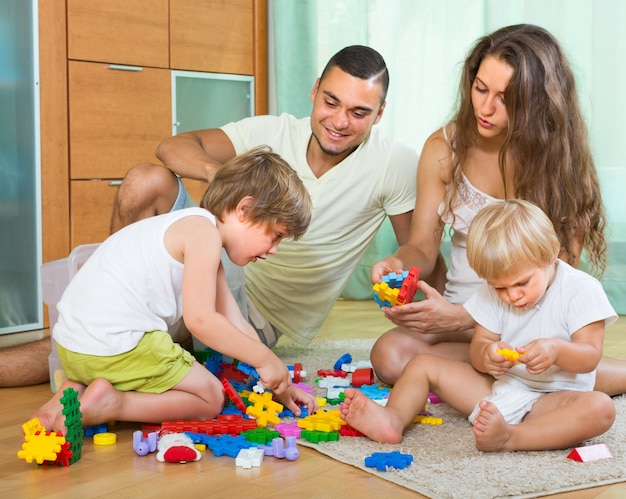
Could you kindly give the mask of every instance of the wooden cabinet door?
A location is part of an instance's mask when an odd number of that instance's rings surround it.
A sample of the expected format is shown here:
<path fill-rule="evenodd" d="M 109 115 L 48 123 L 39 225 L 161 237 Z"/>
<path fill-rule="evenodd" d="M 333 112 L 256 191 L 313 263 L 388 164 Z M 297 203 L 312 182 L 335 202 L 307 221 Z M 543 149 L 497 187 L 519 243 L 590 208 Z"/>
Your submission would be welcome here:
<path fill-rule="evenodd" d="M 97 61 L 122 64 L 169 68 L 169 0 L 67 0 L 68 58 L 76 60 Z"/>
<path fill-rule="evenodd" d="M 171 87 L 171 74 L 169 70 L 149 68 L 118 68 L 107 64 L 69 61 L 69 117 L 70 179 L 111 178 L 121 178 L 131 166 L 143 162 L 157 162 L 154 152 L 158 144 L 172 134 Z"/>
<path fill-rule="evenodd" d="M 71 212 L 70 221 L 70 236 L 72 248 L 82 244 L 98 243 L 103 241 L 109 236 L 111 216 L 116 195 L 120 181 L 98 180 L 72 180 L 70 184 L 70 208 Z"/>
<path fill-rule="evenodd" d="M 254 0 L 170 0 L 170 68 L 175 69 L 250 75 L 254 75 Z"/>

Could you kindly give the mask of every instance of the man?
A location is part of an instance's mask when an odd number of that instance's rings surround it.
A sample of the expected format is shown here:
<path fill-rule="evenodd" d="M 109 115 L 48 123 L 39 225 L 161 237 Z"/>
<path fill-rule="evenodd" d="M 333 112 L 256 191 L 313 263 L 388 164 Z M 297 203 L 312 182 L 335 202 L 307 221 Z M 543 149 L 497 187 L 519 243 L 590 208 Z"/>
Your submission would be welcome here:
<path fill-rule="evenodd" d="M 139 219 L 176 209 L 187 205 L 186 193 L 175 173 L 182 177 L 210 181 L 216 171 L 225 161 L 260 144 L 267 144 L 298 172 L 313 199 L 313 220 L 307 233 L 299 241 L 284 241 L 279 252 L 266 261 L 259 261 L 244 269 L 249 317 L 264 342 L 272 347 L 281 333 L 303 344 L 308 343 L 317 333 L 363 253 L 386 216 L 390 217 L 399 245 L 407 239 L 415 199 L 416 151 L 381 136 L 373 127 L 382 118 L 389 79 L 385 62 L 378 52 L 365 46 L 349 46 L 333 56 L 311 90 L 312 112 L 310 118 L 298 119 L 289 115 L 252 117 L 214 129 L 186 132 L 166 140 L 158 146 L 156 153 L 163 165 L 142 164 L 130 169 L 119 190 L 111 225 L 112 232 Z M 225 262 L 230 280 L 235 279 L 232 266 Z"/>

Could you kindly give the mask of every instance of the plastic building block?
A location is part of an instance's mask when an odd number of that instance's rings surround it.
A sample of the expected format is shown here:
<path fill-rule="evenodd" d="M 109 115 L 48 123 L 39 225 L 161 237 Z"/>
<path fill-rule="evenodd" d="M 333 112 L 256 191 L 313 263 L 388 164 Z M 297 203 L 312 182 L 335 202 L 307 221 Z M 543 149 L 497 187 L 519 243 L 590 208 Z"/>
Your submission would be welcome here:
<path fill-rule="evenodd" d="M 271 456 L 282 459 L 284 458 L 291 461 L 295 460 L 299 457 L 299 453 L 296 442 L 296 437 L 285 437 L 285 441 L 279 437 L 273 439 L 271 446 L 261 446 L 266 456 Z"/>
<path fill-rule="evenodd" d="M 225 393 L 234 404 L 242 413 L 246 413 L 246 406 L 245 404 L 239 395 L 235 390 L 230 382 L 226 379 L 222 377 L 221 381 L 224 387 Z"/>
<path fill-rule="evenodd" d="M 376 385 L 372 384 L 373 385 L 363 385 L 359 387 L 359 391 L 363 392 L 369 398 L 375 401 L 388 398 L 390 394 L 390 389 L 385 387 L 380 387 Z"/>
<path fill-rule="evenodd" d="M 57 458 L 57 454 L 61 452 L 62 447 L 66 442 L 65 437 L 56 433 L 37 431 L 35 434 L 25 435 L 25 441 L 22 446 L 22 450 L 17 453 L 18 458 L 24 459 L 30 464 L 34 459 L 38 464 L 43 464 L 44 461 L 55 461 Z"/>
<path fill-rule="evenodd" d="M 247 385 L 251 377 L 245 373 L 237 368 L 233 363 L 222 363 L 222 369 L 218 373 L 218 377 L 228 379 L 234 386 L 234 382 L 244 383 Z"/>
<path fill-rule="evenodd" d="M 251 442 L 264 445 L 276 438 L 280 435 L 279 431 L 267 429 L 267 428 L 258 427 L 241 433 L 249 442 Z"/>
<path fill-rule="evenodd" d="M 361 432 L 350 426 L 351 425 L 345 424 L 347 425 L 343 425 L 339 431 L 340 436 L 362 437 L 366 436 Z"/>
<path fill-rule="evenodd" d="M 359 387 L 363 385 L 373 385 L 375 382 L 374 372 L 372 368 L 363 368 L 355 370 L 352 374 L 351 382 L 354 387 Z"/>
<path fill-rule="evenodd" d="M 376 452 L 364 459 L 365 466 L 375 468 L 381 471 L 386 471 L 388 468 L 403 469 L 409 466 L 413 461 L 413 456 L 409 454 L 403 454 L 398 451 L 394 451 L 388 453 Z"/>
<path fill-rule="evenodd" d="M 414 418 L 413 422 L 421 424 L 425 424 L 435 426 L 441 425 L 443 424 L 443 420 L 444 419 L 435 417 L 428 415 L 419 415 Z"/>
<path fill-rule="evenodd" d="M 263 460 L 264 454 L 264 450 L 260 448 L 252 448 L 248 449 L 241 449 L 236 457 L 235 461 L 236 467 L 241 467 L 245 469 L 249 469 L 253 467 L 260 467 Z"/>
<path fill-rule="evenodd" d="M 340 418 L 338 409 L 329 411 L 319 410 L 312 415 L 298 421 L 298 426 L 309 431 L 316 431 L 329 432 L 338 431 L 346 422 Z"/>
<path fill-rule="evenodd" d="M 603 459 L 610 459 L 612 456 L 608 448 L 605 444 L 597 444 L 593 445 L 585 446 L 575 448 L 568 454 L 567 458 L 580 462 L 588 462 Z"/>
<path fill-rule="evenodd" d="M 339 387 L 346 387 L 350 386 L 351 382 L 347 378 L 335 377 L 326 377 L 318 380 L 318 385 L 320 388 Z"/>
<path fill-rule="evenodd" d="M 133 448 L 138 456 L 144 456 L 152 452 L 156 451 L 157 448 L 158 436 L 156 432 L 152 432 L 144 437 L 142 430 L 136 430 L 133 434 Z"/>
<path fill-rule="evenodd" d="M 409 272 L 405 270 L 399 274 L 395 272 L 391 272 L 383 276 L 382 277 L 382 281 L 386 283 L 389 287 L 393 288 L 397 288 L 401 287 L 403 283 Z"/>
<path fill-rule="evenodd" d="M 299 439 L 302 431 L 298 424 L 295 420 L 291 422 L 287 423 L 282 422 L 276 425 L 275 425 L 274 429 L 280 433 L 284 437 L 290 436 L 294 436 Z"/>
<path fill-rule="evenodd" d="M 100 424 L 88 426 L 83 428 L 84 436 L 87 437 L 92 437 L 95 435 L 93 434 L 109 432 L 108 431 L 108 425 L 106 423 Z"/>
<path fill-rule="evenodd" d="M 416 267 L 411 267 L 408 271 L 404 271 L 400 276 L 395 273 L 390 273 L 383 277 L 381 282 L 373 285 L 374 299 L 381 307 L 386 306 L 390 306 L 403 305 L 407 303 L 412 302 L 417 291 L 419 278 L 419 269 Z M 403 280 L 399 286 L 400 277 Z"/>
<path fill-rule="evenodd" d="M 312 396 L 313 392 L 313 388 L 311 385 L 301 382 L 297 382 L 299 383 L 293 383 L 292 386 L 299 388 L 307 393 L 311 394 Z"/>
<path fill-rule="evenodd" d="M 347 372 L 340 369 L 329 369 L 327 370 L 318 370 L 317 374 L 321 377 L 340 377 L 344 378 L 348 376 Z"/>
<path fill-rule="evenodd" d="M 298 383 L 302 381 L 307 376 L 307 372 L 302 368 L 302 363 L 295 363 L 292 365 L 288 365 L 287 367 L 290 373 L 292 379 L 294 383 Z"/>
<path fill-rule="evenodd" d="M 24 435 L 33 435 L 38 432 L 41 431 L 45 432 L 45 428 L 41 424 L 38 418 L 34 418 L 23 424 L 22 427 Z"/>
<path fill-rule="evenodd" d="M 231 457 L 236 458 L 241 449 L 247 449 L 255 446 L 246 440 L 246 438 L 240 435 L 235 437 L 228 435 L 223 435 L 219 436 L 208 436 L 207 439 L 206 444 L 216 457 L 227 455 Z"/>
<path fill-rule="evenodd" d="M 371 368 L 372 366 L 371 362 L 366 360 L 360 360 L 362 361 L 347 363 L 349 364 L 342 364 L 341 369 L 341 370 L 346 372 L 351 373 L 358 369 L 365 368 Z"/>
<path fill-rule="evenodd" d="M 372 288 L 374 292 L 374 299 L 379 306 L 382 307 L 384 306 L 389 307 L 397 305 L 397 297 L 400 290 L 396 288 L 392 288 L 385 282 L 381 282 L 379 283 L 375 283 Z"/>
<path fill-rule="evenodd" d="M 418 288 L 419 274 L 419 269 L 416 267 L 411 267 L 408 272 L 407 276 L 404 280 L 398 294 L 398 304 L 403 305 L 412 302 L 416 293 Z"/>
<path fill-rule="evenodd" d="M 216 419 L 210 420 L 179 420 L 168 422 L 163 422 L 161 426 L 161 430 L 173 433 L 192 432 L 213 435 L 229 434 L 233 435 L 237 435 L 244 431 L 257 427 L 257 422 L 250 419 L 245 419 L 239 414 L 220 414 Z"/>
<path fill-rule="evenodd" d="M 279 403 L 272 400 L 272 395 L 269 391 L 262 394 L 251 393 L 248 400 L 253 403 L 253 406 L 248 406 L 245 413 L 257 419 L 257 425 L 264 427 L 269 423 L 274 425 L 280 423 L 280 418 L 276 415 L 283 410 L 283 406 Z"/>
<path fill-rule="evenodd" d="M 308 441 L 312 443 L 326 442 L 339 441 L 339 432 L 328 432 L 316 431 L 302 430 L 300 437 L 301 438 Z"/>
<path fill-rule="evenodd" d="M 78 399 L 78 392 L 73 388 L 68 388 L 63 391 L 63 395 L 60 400 L 63 406 L 62 413 L 65 416 L 64 423 L 67 428 L 66 440 L 70 443 L 69 448 L 63 450 L 57 458 L 58 462 L 55 464 L 62 465 L 70 465 L 77 461 L 81 458 L 84 432 L 82 425 L 82 414 L 80 410 L 80 403 Z"/>
<path fill-rule="evenodd" d="M 496 352 L 507 360 L 512 362 L 519 363 L 518 358 L 521 354 L 521 353 L 514 350 L 508 349 L 498 349 Z"/>
<path fill-rule="evenodd" d="M 347 353 L 343 355 L 335 362 L 333 369 L 334 368 L 335 370 L 339 370 L 343 364 L 348 364 L 352 362 L 352 358 L 351 354 Z"/>
<path fill-rule="evenodd" d="M 429 393 L 428 396 L 428 402 L 432 404 L 437 404 L 442 403 L 442 401 L 437 395 L 433 393 Z"/>
<path fill-rule="evenodd" d="M 117 435 L 114 433 L 106 432 L 104 433 L 99 433 L 94 435 L 93 440 L 94 445 L 100 445 L 104 446 L 113 445 L 117 442 Z"/>

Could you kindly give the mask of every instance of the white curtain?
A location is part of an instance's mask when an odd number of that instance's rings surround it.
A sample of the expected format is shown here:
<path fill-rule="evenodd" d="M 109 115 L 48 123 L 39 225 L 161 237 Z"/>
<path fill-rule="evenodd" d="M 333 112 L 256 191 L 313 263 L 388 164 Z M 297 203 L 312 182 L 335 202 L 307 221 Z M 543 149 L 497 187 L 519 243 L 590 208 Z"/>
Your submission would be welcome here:
<path fill-rule="evenodd" d="M 455 104 L 461 64 L 476 39 L 503 26 L 521 23 L 537 24 L 549 30 L 561 43 L 575 72 L 583 111 L 587 119 L 592 147 L 601 182 L 609 222 L 610 266 L 603 281 L 620 313 L 626 313 L 626 148 L 626 141 L 622 137 L 622 120 L 626 119 L 626 68 L 622 63 L 626 55 L 626 1 L 620 0 L 297 0 L 273 0 L 271 4 L 276 50 L 279 55 L 281 41 L 286 35 L 298 38 L 306 31 L 315 42 L 306 47 L 308 61 L 317 61 L 315 76 L 319 75 L 329 57 L 344 46 L 357 43 L 370 45 L 382 53 L 390 70 L 390 87 L 385 115 L 377 126 L 387 134 L 421 151 L 425 139 L 448 120 Z M 290 100 L 277 88 L 274 110 L 291 112 L 300 101 L 299 114 L 304 115 L 310 111 L 307 91 Z M 284 59 L 278 64 L 289 71 L 275 74 L 278 81 L 288 81 L 292 89 L 298 78 L 297 63 L 303 56 L 292 52 L 292 59 L 288 64 Z M 309 6 L 311 15 L 295 18 L 289 15 L 287 6 L 294 3 Z M 309 77 L 309 81 L 299 83 L 309 90 L 315 77 Z"/>

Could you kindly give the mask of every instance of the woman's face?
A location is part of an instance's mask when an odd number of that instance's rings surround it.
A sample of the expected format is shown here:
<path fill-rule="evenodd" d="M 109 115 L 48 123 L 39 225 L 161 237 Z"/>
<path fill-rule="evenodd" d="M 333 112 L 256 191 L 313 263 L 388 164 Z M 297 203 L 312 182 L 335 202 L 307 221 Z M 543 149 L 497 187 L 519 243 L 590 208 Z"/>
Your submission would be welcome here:
<path fill-rule="evenodd" d="M 486 56 L 480 65 L 471 89 L 471 98 L 479 134 L 485 138 L 505 137 L 508 127 L 508 115 L 504 98 L 504 92 L 513 73 L 513 67 L 493 56 Z"/>

